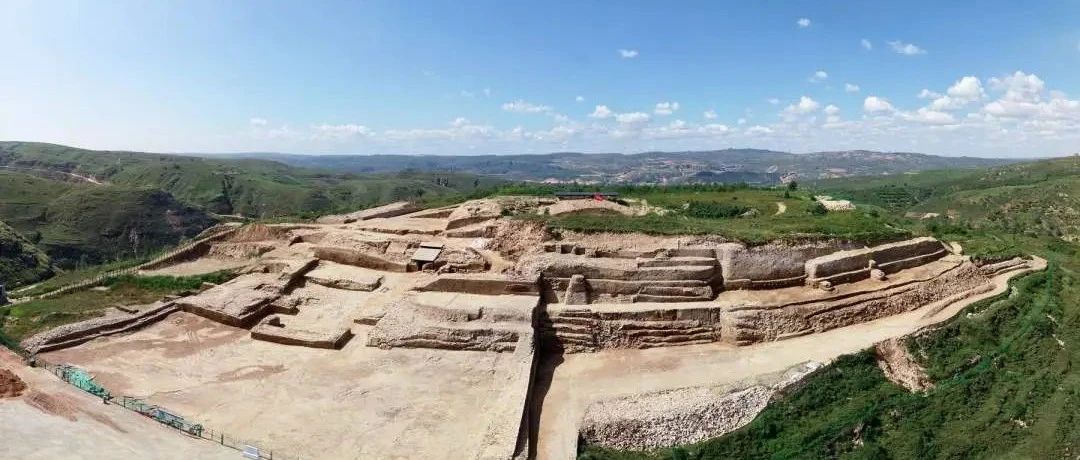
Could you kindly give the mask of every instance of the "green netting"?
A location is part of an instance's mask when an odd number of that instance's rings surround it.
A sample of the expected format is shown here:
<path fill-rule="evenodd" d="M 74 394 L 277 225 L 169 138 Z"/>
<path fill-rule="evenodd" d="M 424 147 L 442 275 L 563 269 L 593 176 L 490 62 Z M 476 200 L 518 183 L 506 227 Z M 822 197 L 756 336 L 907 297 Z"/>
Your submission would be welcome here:
<path fill-rule="evenodd" d="M 111 396 L 109 392 L 94 381 L 92 376 L 83 370 L 72 366 L 64 366 L 61 371 L 61 378 L 71 384 L 87 392 L 103 398 L 110 398 Z"/>

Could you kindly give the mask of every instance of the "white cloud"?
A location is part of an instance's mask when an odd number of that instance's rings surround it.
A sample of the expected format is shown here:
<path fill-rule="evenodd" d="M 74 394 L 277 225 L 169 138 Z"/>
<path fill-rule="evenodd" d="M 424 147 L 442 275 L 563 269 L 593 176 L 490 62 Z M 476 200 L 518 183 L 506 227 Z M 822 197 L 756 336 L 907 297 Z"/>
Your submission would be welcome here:
<path fill-rule="evenodd" d="M 579 95 L 575 97 L 575 101 L 578 102 L 582 102 L 586 99 L 582 96 Z"/>
<path fill-rule="evenodd" d="M 905 119 L 920 123 L 934 125 L 947 125 L 954 124 L 956 121 L 953 115 L 949 113 L 931 109 L 932 108 L 923 107 L 914 112 L 900 114 Z"/>
<path fill-rule="evenodd" d="M 655 114 L 665 116 L 670 115 L 674 112 L 678 110 L 680 106 L 678 102 L 660 102 L 655 105 L 654 112 Z"/>
<path fill-rule="evenodd" d="M 979 79 L 973 76 L 965 76 L 948 88 L 945 95 L 938 94 L 924 89 L 918 96 L 923 97 L 935 96 L 928 109 L 935 111 L 944 110 L 957 110 L 971 103 L 982 100 L 985 96 L 985 92 Z"/>
<path fill-rule="evenodd" d="M 615 118 L 618 123 L 625 125 L 641 125 L 646 123 L 650 120 L 650 116 L 643 112 L 631 112 L 629 113 L 621 113 L 616 115 Z"/>
<path fill-rule="evenodd" d="M 920 93 L 916 96 L 921 99 L 936 99 L 942 97 L 942 94 L 926 89 L 922 89 Z"/>
<path fill-rule="evenodd" d="M 863 108 L 865 112 L 872 113 L 892 112 L 896 110 L 887 100 L 876 96 L 868 96 L 864 101 Z"/>
<path fill-rule="evenodd" d="M 888 43 L 894 52 L 904 55 L 910 55 L 908 56 L 926 54 L 926 51 L 913 43 L 904 43 L 900 41 L 889 41 Z"/>
<path fill-rule="evenodd" d="M 845 83 L 845 92 L 852 93 L 856 93 L 860 91 L 860 86 L 855 84 L 849 83 Z"/>
<path fill-rule="evenodd" d="M 545 115 L 538 120 L 550 119 L 547 127 L 512 126 L 503 128 L 459 118 L 435 129 L 394 129 L 375 131 L 359 124 L 288 125 L 251 120 L 252 128 L 239 132 L 252 144 L 230 147 L 236 150 L 330 150 L 340 153 L 371 153 L 402 151 L 421 153 L 455 153 L 494 151 L 531 153 L 577 150 L 606 151 L 665 150 L 669 151 L 705 149 L 720 146 L 750 146 L 771 149 L 805 151 L 839 149 L 907 150 L 933 153 L 987 155 L 1049 155 L 1073 152 L 1080 143 L 1080 101 L 1054 89 L 1036 75 L 1020 71 L 993 78 L 972 75 L 958 76 L 951 84 L 936 91 L 928 89 L 918 93 L 922 100 L 910 107 L 895 106 L 890 102 L 911 99 L 895 94 L 866 95 L 861 106 L 848 109 L 802 96 L 777 107 L 780 116 L 770 122 L 750 123 L 748 111 L 730 125 L 720 123 L 716 109 L 703 110 L 699 119 L 677 119 L 673 101 L 666 108 L 673 113 L 666 118 L 654 115 L 655 105 L 647 110 L 618 113 L 608 106 L 591 104 L 597 109 L 570 117 L 553 111 L 543 112 L 540 105 L 520 101 L 508 102 L 508 109 Z"/>
<path fill-rule="evenodd" d="M 865 38 L 863 38 L 860 43 L 863 49 L 868 51 L 873 49 L 873 45 L 871 41 Z"/>
<path fill-rule="evenodd" d="M 355 124 L 340 124 L 336 125 L 326 124 L 322 124 L 314 127 L 315 133 L 313 137 L 323 139 L 343 140 L 358 137 L 372 137 L 375 133 L 366 126 Z"/>
<path fill-rule="evenodd" d="M 470 91 L 464 90 L 459 91 L 460 96 L 468 98 L 472 98 L 476 96 L 476 94 Z"/>
<path fill-rule="evenodd" d="M 826 80 L 828 77 L 828 73 L 823 70 L 818 70 L 812 74 L 808 79 L 808 81 L 813 82 L 818 82 Z"/>
<path fill-rule="evenodd" d="M 985 92 L 979 79 L 974 76 L 964 76 L 947 90 L 947 94 L 952 97 L 962 100 L 969 101 L 977 101 L 985 96 Z"/>
<path fill-rule="evenodd" d="M 1043 127 L 1054 121 L 1069 120 L 1073 130 L 1080 129 L 1080 101 L 1068 99 L 1065 94 L 1057 91 L 1050 91 L 1048 100 L 1044 95 L 1046 87 L 1045 82 L 1036 75 L 1017 71 L 1012 75 L 989 79 L 989 85 L 995 92 L 1002 93 L 1000 98 L 985 105 L 982 110 L 985 114 L 1006 119 L 1025 119 L 1030 123 L 1036 123 Z"/>
<path fill-rule="evenodd" d="M 268 122 L 265 118 L 258 117 L 254 117 L 249 119 L 249 124 L 254 127 L 261 127 L 265 126 L 269 123 Z"/>
<path fill-rule="evenodd" d="M 821 106 L 818 102 L 807 96 L 802 96 L 798 102 L 785 107 L 784 112 L 788 114 L 807 114 L 815 111 Z"/>
<path fill-rule="evenodd" d="M 614 113 L 605 105 L 597 105 L 592 113 L 587 116 L 600 119 L 605 119 L 611 117 Z"/>
<path fill-rule="evenodd" d="M 839 116 L 840 110 L 837 106 L 831 104 L 827 106 L 823 111 L 826 115 L 826 125 L 835 125 L 841 122 L 841 120 Z"/>
<path fill-rule="evenodd" d="M 383 136 L 387 139 L 393 141 L 413 142 L 420 141 L 440 141 L 473 142 L 497 137 L 500 133 L 493 126 L 475 124 L 463 117 L 458 117 L 450 123 L 448 128 L 438 129 L 423 129 L 389 130 L 383 132 Z"/>
<path fill-rule="evenodd" d="M 1041 92 L 1045 89 L 1045 83 L 1037 75 L 1031 74 L 1027 74 L 1021 71 L 1017 71 L 1012 75 L 992 78 L 988 81 L 992 89 L 1005 92 L 1004 99 L 1011 101 L 1022 101 L 1033 102 L 1038 100 Z"/>
<path fill-rule="evenodd" d="M 778 105 L 780 102 L 781 101 L 777 98 L 771 98 L 767 99 L 767 102 L 772 105 Z"/>
<path fill-rule="evenodd" d="M 710 135 L 718 135 L 725 134 L 730 132 L 730 128 L 724 124 L 714 123 L 710 123 L 712 124 L 707 124 L 701 127 L 700 130 L 703 134 Z"/>
<path fill-rule="evenodd" d="M 502 110 L 511 112 L 522 113 L 547 113 L 551 111 L 551 107 L 545 105 L 533 104 L 520 99 L 515 101 L 502 104 Z"/>
<path fill-rule="evenodd" d="M 797 26 L 800 28 L 806 28 L 811 26 L 811 20 L 808 18 L 799 18 L 796 22 Z"/>
<path fill-rule="evenodd" d="M 482 90 L 485 97 L 490 97 L 492 94 L 492 90 L 489 88 L 485 88 Z"/>
<path fill-rule="evenodd" d="M 625 59 L 631 59 L 637 57 L 639 54 L 638 50 L 634 49 L 619 49 L 617 51 L 620 56 Z"/>

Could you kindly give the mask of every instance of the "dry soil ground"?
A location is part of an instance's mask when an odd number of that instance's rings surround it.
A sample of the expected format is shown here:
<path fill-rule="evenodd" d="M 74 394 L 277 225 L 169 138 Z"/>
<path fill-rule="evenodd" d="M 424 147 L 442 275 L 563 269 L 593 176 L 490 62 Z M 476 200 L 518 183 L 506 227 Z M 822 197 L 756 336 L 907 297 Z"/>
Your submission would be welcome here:
<path fill-rule="evenodd" d="M 0 398 L 0 425 L 4 429 L 0 444 L 0 459 L 129 459 L 133 458 L 176 459 L 237 459 L 240 452 L 204 440 L 193 438 L 116 405 L 104 405 L 101 400 L 61 381 L 44 370 L 26 367 L 18 358 L 0 347 L 0 368 L 9 370 L 19 377 L 27 387 L 19 397 Z"/>
<path fill-rule="evenodd" d="M 1021 272 L 1012 272 L 994 277 L 994 290 L 946 306 L 930 304 L 909 312 L 869 322 L 777 342 L 764 343 L 743 347 L 715 344 L 636 350 L 608 350 L 596 353 L 571 354 L 541 363 L 536 400 L 540 406 L 539 416 L 534 412 L 537 440 L 537 458 L 541 460 L 562 460 L 575 458 L 580 422 L 588 406 L 595 401 L 677 388 L 721 385 L 751 380 L 757 376 L 783 371 L 806 361 L 827 362 L 839 356 L 868 348 L 883 340 L 908 334 L 950 318 L 971 303 L 1006 292 L 1008 279 Z M 1045 269 L 1045 260 L 1035 259 L 1034 269 Z"/>
<path fill-rule="evenodd" d="M 157 324 L 128 335 L 98 339 L 81 346 L 44 355 L 50 361 L 71 363 L 92 371 L 103 385 L 119 394 L 140 397 L 239 438 L 252 440 L 284 453 L 292 451 L 322 458 L 403 458 L 454 459 L 469 458 L 479 452 L 493 402 L 503 390 L 502 376 L 513 363 L 510 354 L 419 349 L 382 349 L 366 347 L 366 327 L 355 327 L 359 334 L 340 351 L 285 346 L 252 340 L 246 330 L 229 327 L 187 313 L 178 313 Z"/>

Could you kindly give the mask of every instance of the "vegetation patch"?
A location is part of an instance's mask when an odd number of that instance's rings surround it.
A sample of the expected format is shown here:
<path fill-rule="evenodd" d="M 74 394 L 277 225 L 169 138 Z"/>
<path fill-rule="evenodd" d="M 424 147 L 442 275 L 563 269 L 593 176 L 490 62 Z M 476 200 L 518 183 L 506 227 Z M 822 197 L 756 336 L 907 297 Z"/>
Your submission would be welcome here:
<path fill-rule="evenodd" d="M 196 289 L 205 282 L 222 283 L 235 276 L 230 272 L 222 271 L 209 274 L 184 277 L 127 275 L 106 280 L 103 284 L 104 289 L 91 289 L 81 290 L 50 298 L 30 301 L 0 308 L 0 332 L 11 340 L 19 341 L 35 333 L 61 325 L 101 316 L 107 309 L 116 305 L 128 305 L 147 304 L 159 300 L 164 296 Z"/>

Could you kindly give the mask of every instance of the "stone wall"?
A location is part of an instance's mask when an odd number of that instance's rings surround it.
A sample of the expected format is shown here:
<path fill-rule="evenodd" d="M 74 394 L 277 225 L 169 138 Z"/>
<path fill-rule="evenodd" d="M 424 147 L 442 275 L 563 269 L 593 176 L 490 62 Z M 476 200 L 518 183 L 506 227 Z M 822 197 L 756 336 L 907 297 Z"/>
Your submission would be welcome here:
<path fill-rule="evenodd" d="M 921 278 L 885 284 L 880 287 L 864 286 L 858 290 L 801 299 L 797 298 L 775 304 L 734 305 L 705 302 L 689 304 L 647 304 L 623 309 L 610 306 L 594 307 L 587 305 L 550 305 L 540 321 L 539 331 L 542 345 L 549 350 L 572 352 L 592 351 L 608 348 L 643 348 L 716 342 L 720 341 L 742 345 L 782 339 L 868 321 L 908 311 L 935 302 L 980 292 L 989 284 L 988 276 L 972 264 L 957 257 L 952 266 L 944 265 L 942 270 Z"/>
<path fill-rule="evenodd" d="M 422 291 L 459 292 L 463 293 L 492 295 L 513 294 L 539 294 L 539 277 L 528 279 L 512 279 L 495 275 L 443 275 L 427 284 L 416 289 Z"/>
<path fill-rule="evenodd" d="M 846 249 L 851 245 L 843 244 L 804 244 L 798 245 L 770 244 L 751 247 L 738 243 L 721 244 L 717 252 L 723 275 L 723 284 L 725 289 L 773 289 L 782 287 L 803 285 L 806 277 L 806 262 L 814 258 L 829 254 L 841 249 Z"/>
<path fill-rule="evenodd" d="M 364 249 L 355 249 L 337 246 L 314 246 L 313 251 L 315 256 L 321 259 L 343 264 L 378 270 L 394 272 L 409 272 L 414 271 L 418 268 L 411 261 L 388 258 Z"/>
<path fill-rule="evenodd" d="M 352 338 L 353 334 L 350 329 L 344 328 L 334 331 L 318 332 L 292 328 L 282 325 L 279 316 L 268 316 L 251 329 L 251 338 L 286 345 L 326 349 L 339 349 Z"/>
<path fill-rule="evenodd" d="M 900 242 L 886 244 L 869 248 L 841 251 L 809 260 L 805 264 L 808 285 L 816 285 L 823 281 L 828 281 L 832 284 L 846 283 L 869 278 L 871 269 L 876 268 L 890 274 L 906 268 L 922 265 L 945 256 L 948 252 L 940 241 L 929 237 L 924 237 Z"/>
<path fill-rule="evenodd" d="M 81 344 L 100 337 L 131 331 L 156 322 L 179 310 L 173 302 L 165 302 L 148 307 L 140 313 L 127 316 L 123 315 L 112 315 L 60 326 L 38 334 L 26 339 L 21 343 L 22 347 L 33 353 L 52 351 Z"/>
<path fill-rule="evenodd" d="M 723 333 L 726 340 L 738 344 L 747 344 L 764 341 L 771 341 L 802 334 L 823 332 L 835 328 L 873 320 L 909 311 L 931 303 L 967 293 L 982 290 L 990 283 L 990 279 L 971 263 L 964 262 L 936 276 L 926 279 L 913 280 L 878 290 L 867 289 L 817 301 L 780 306 L 755 306 L 732 310 L 725 319 Z"/>

